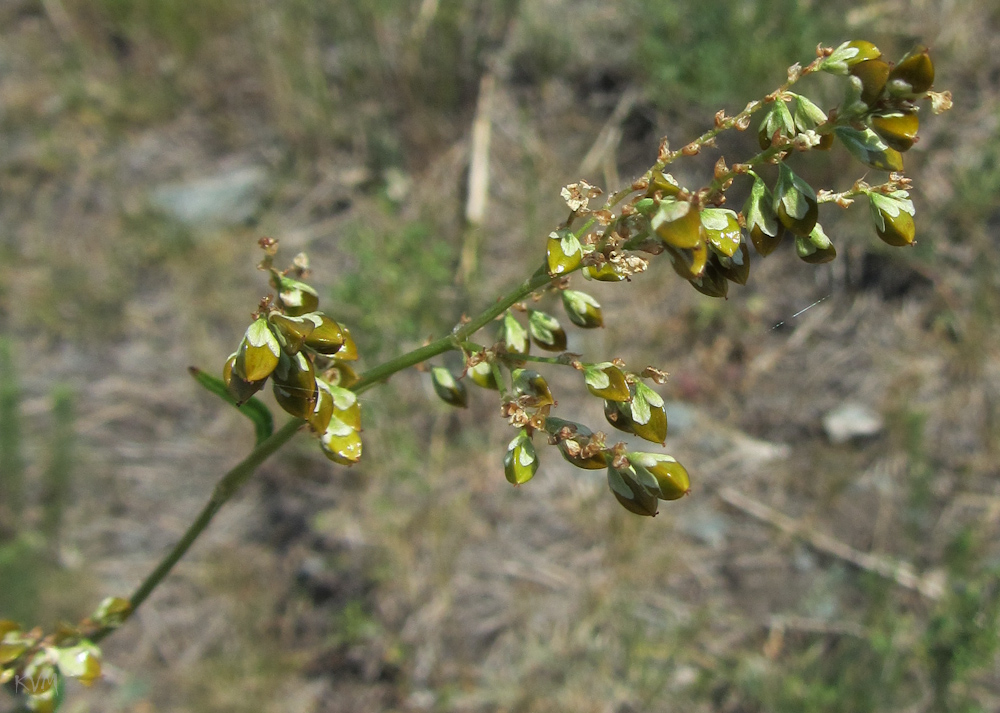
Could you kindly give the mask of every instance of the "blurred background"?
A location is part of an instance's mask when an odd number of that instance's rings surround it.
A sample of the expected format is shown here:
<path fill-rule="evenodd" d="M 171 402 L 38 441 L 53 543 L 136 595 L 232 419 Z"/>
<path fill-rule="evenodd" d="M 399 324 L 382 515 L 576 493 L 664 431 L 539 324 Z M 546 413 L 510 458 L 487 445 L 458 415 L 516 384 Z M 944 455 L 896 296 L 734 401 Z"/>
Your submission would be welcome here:
<path fill-rule="evenodd" d="M 570 348 L 595 361 L 614 357 L 667 369 L 668 448 L 692 473 L 693 493 L 647 520 L 626 513 L 608 492 L 603 474 L 574 470 L 547 448 L 537 478 L 516 490 L 503 479 L 501 457 L 511 436 L 492 392 L 476 391 L 466 412 L 437 401 L 424 374 L 408 372 L 364 396 L 365 459 L 351 470 L 332 465 L 306 436 L 269 461 L 135 617 L 104 644 L 106 678 L 89 690 L 71 687 L 68 711 L 899 711 L 993 711 L 1000 707 L 997 652 L 1000 407 L 998 228 L 1000 224 L 1000 6 L 995 2 L 859 2 L 848 8 L 806 0 L 685 3 L 666 0 L 0 0 L 0 617 L 45 626 L 86 616 L 105 595 L 126 596 L 181 534 L 220 475 L 253 445 L 253 431 L 241 416 L 191 382 L 188 365 L 219 371 L 268 286 L 257 265 L 259 236 L 280 238 L 283 262 L 306 250 L 325 310 L 350 325 L 368 367 L 444 332 L 537 267 L 547 234 L 566 214 L 559 187 L 582 178 L 612 190 L 649 167 L 664 134 L 676 147 L 783 82 L 788 64 L 811 61 L 816 47 L 862 37 L 897 59 L 918 40 L 931 46 L 939 88 L 954 92 L 955 109 L 939 118 L 922 109 L 921 141 L 905 156 L 917 212 L 918 245 L 889 249 L 873 233 L 866 205 L 820 211 L 840 256 L 828 266 L 806 266 L 787 242 L 723 301 L 700 296 L 660 259 L 630 284 L 586 284 L 604 306 L 606 329 L 572 333 Z M 844 190 L 866 172 L 840 148 L 792 162 L 816 186 Z M 561 416 L 609 430 L 575 373 L 549 372 Z M 835 106 L 841 91 L 831 77 L 816 77 L 800 85 L 821 107 Z M 676 165 L 681 182 L 700 186 L 711 174 L 715 153 Z M 756 150 L 755 130 L 719 142 L 731 162 Z M 487 167 L 488 191 L 468 190 L 469 165 Z"/>

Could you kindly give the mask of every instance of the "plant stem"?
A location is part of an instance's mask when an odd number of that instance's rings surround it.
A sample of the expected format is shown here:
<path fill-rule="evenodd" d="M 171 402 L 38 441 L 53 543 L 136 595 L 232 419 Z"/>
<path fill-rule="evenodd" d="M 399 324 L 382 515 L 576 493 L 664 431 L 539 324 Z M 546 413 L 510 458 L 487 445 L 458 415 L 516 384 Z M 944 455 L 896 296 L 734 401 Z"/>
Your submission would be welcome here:
<path fill-rule="evenodd" d="M 217 483 L 210 498 L 179 540 L 142 582 L 129 598 L 131 608 L 129 616 L 142 604 L 186 553 L 208 526 L 221 508 L 242 487 L 261 464 L 290 440 L 306 422 L 299 419 L 292 419 L 258 445 L 239 463 L 227 472 Z M 382 382 L 395 373 L 449 350 L 457 350 L 464 341 L 516 303 L 552 280 L 543 266 L 491 306 L 449 335 L 376 366 L 362 374 L 359 380 L 351 389 L 356 393 L 360 393 Z M 90 634 L 89 640 L 98 642 L 114 631 L 115 627 L 103 627 Z"/>

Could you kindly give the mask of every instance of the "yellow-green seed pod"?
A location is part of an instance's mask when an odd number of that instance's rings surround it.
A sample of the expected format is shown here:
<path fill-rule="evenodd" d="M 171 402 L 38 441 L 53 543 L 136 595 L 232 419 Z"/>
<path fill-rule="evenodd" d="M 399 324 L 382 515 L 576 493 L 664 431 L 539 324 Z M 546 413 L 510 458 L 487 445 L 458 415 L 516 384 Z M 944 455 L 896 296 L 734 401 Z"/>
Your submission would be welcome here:
<path fill-rule="evenodd" d="M 604 400 L 604 414 L 607 422 L 615 428 L 626 433 L 634 434 L 634 429 L 631 414 L 631 407 L 629 403 L 622 403 L 608 400 Z"/>
<path fill-rule="evenodd" d="M 914 145 L 919 127 L 919 120 L 916 114 L 905 114 L 897 112 L 892 114 L 870 117 L 869 122 L 870 126 L 887 145 L 898 152 L 905 152 Z"/>
<path fill-rule="evenodd" d="M 809 264 L 820 264 L 832 261 L 837 254 L 834 246 L 823 230 L 821 225 L 817 223 L 810 235 L 806 237 L 796 236 L 795 241 L 796 251 L 800 259 Z"/>
<path fill-rule="evenodd" d="M 530 343 L 527 331 L 525 329 L 516 318 L 511 311 L 508 310 L 504 317 L 501 327 L 499 337 L 508 352 L 526 354 L 530 351 Z"/>
<path fill-rule="evenodd" d="M 694 279 L 701 275 L 705 268 L 709 255 L 708 243 L 702 240 L 693 249 L 679 249 L 668 245 L 664 246 L 671 259 L 671 263 L 674 270 L 678 275 L 688 280 Z"/>
<path fill-rule="evenodd" d="M 601 363 L 586 365 L 583 372 L 588 391 L 599 398 L 617 402 L 628 402 L 631 398 L 631 393 L 623 371 L 609 361 Z"/>
<path fill-rule="evenodd" d="M 357 431 L 333 417 L 328 428 L 321 438 L 321 447 L 325 455 L 331 460 L 339 464 L 349 466 L 358 462 L 362 454 L 362 441 Z"/>
<path fill-rule="evenodd" d="M 359 377 L 350 365 L 340 361 L 335 358 L 332 363 L 324 373 L 324 378 L 329 384 L 339 386 L 345 388 L 350 388 L 359 381 Z"/>
<path fill-rule="evenodd" d="M 850 153 L 863 163 L 873 168 L 889 172 L 901 172 L 903 167 L 902 153 L 890 147 L 872 130 L 867 128 L 863 131 L 859 131 L 851 127 L 838 127 L 834 132 Z"/>
<path fill-rule="evenodd" d="M 630 412 L 632 432 L 636 435 L 648 441 L 662 444 L 666 438 L 668 427 L 663 398 L 654 391 L 641 382 L 636 382 L 632 387 L 632 399 L 630 403 Z"/>
<path fill-rule="evenodd" d="M 673 176 L 668 173 L 658 172 L 650 181 L 646 195 L 652 197 L 659 193 L 661 198 L 668 198 L 677 196 L 681 192 L 681 187 Z M 650 205 L 654 204 L 651 200 Z"/>
<path fill-rule="evenodd" d="M 318 295 L 314 288 L 302 282 L 283 276 L 276 272 L 272 271 L 272 284 L 278 292 L 278 301 L 286 315 L 293 316 L 300 316 L 317 310 L 319 302 Z"/>
<path fill-rule="evenodd" d="M 591 265 L 584 268 L 583 273 L 585 278 L 605 282 L 618 282 L 624 280 L 625 276 L 619 273 L 612 262 L 604 262 L 601 266 Z"/>
<path fill-rule="evenodd" d="M 581 469 L 595 470 L 607 467 L 608 459 L 604 449 L 592 443 L 593 432 L 584 425 L 549 416 L 545 420 L 545 431 L 558 438 L 557 447 L 566 461 Z M 561 438 L 565 434 L 569 438 Z"/>
<path fill-rule="evenodd" d="M 578 268 L 583 256 L 582 246 L 572 231 L 565 229 L 550 233 L 547 243 L 547 266 L 549 274 L 554 277 L 569 273 Z"/>
<path fill-rule="evenodd" d="M 661 201 L 659 208 L 650 220 L 650 225 L 666 246 L 684 249 L 691 249 L 698 245 L 701 240 L 701 219 L 698 211 L 690 202 L 671 199 Z"/>
<path fill-rule="evenodd" d="M 242 404 L 247 401 L 255 394 L 265 386 L 266 378 L 255 382 L 249 382 L 242 378 L 234 369 L 237 357 L 236 352 L 227 359 L 223 369 L 223 379 L 228 391 L 238 404 Z"/>
<path fill-rule="evenodd" d="M 737 215 L 734 211 L 726 209 L 709 208 L 701 211 L 701 220 L 704 238 L 713 249 L 720 254 L 731 258 L 738 250 L 742 240 L 742 234 Z"/>
<path fill-rule="evenodd" d="M 512 485 L 520 485 L 532 479 L 538 470 L 538 461 L 537 454 L 530 438 L 525 431 L 521 430 L 519 434 L 510 442 L 503 460 L 505 476 Z"/>
<path fill-rule="evenodd" d="M 281 351 L 277 336 L 273 333 L 267 321 L 263 318 L 258 318 L 248 327 L 242 343 L 237 353 L 237 357 L 234 367 L 235 373 L 242 377 L 246 382 L 254 382 L 266 379 L 275 369 L 278 365 Z"/>
<path fill-rule="evenodd" d="M 839 75 L 847 75 L 851 67 L 866 61 L 877 59 L 881 57 L 881 53 L 876 46 L 869 42 L 861 40 L 854 40 L 840 45 L 820 64 L 820 70 Z"/>
<path fill-rule="evenodd" d="M 617 501 L 627 510 L 635 514 L 643 516 L 655 516 L 658 511 L 657 497 L 638 480 L 636 472 L 631 466 L 625 469 L 617 469 L 612 466 L 608 468 L 607 474 L 609 487 Z"/>
<path fill-rule="evenodd" d="M 334 405 L 333 396 L 330 390 L 330 386 L 322 380 L 317 378 L 317 397 L 315 401 L 313 412 L 308 419 L 309 424 L 314 433 L 321 435 L 325 433 L 333 416 L 334 410 Z"/>
<path fill-rule="evenodd" d="M 773 252 L 780 244 L 784 235 L 784 228 L 780 224 L 775 236 L 767 235 L 760 226 L 755 226 L 749 230 L 750 237 L 757 252 L 763 257 L 765 257 Z"/>
<path fill-rule="evenodd" d="M 443 367 L 432 367 L 431 372 L 432 382 L 435 392 L 441 400 L 452 406 L 464 408 L 468 406 L 468 395 L 464 384 L 460 381 L 455 379 L 449 370 Z"/>
<path fill-rule="evenodd" d="M 360 403 L 355 393 L 344 387 L 328 384 L 333 400 L 333 418 L 337 419 L 357 431 L 361 431 L 361 414 Z"/>
<path fill-rule="evenodd" d="M 698 291 L 707 296 L 715 298 L 726 298 L 728 293 L 728 288 L 729 282 L 722 273 L 717 262 L 718 258 L 713 253 L 701 274 L 697 277 L 689 279 L 690 284 Z"/>
<path fill-rule="evenodd" d="M 539 407 L 556 404 L 545 378 L 537 371 L 518 368 L 511 372 L 513 387 L 519 395 L 531 397 L 532 401 L 531 406 Z"/>
<path fill-rule="evenodd" d="M 343 343 L 341 347 L 336 353 L 336 359 L 343 361 L 353 361 L 358 359 L 359 355 L 357 347 L 346 325 L 338 322 L 337 325 L 340 329 L 343 336 Z"/>
<path fill-rule="evenodd" d="M 749 276 L 750 260 L 750 252 L 746 242 L 741 242 L 739 251 L 730 258 L 721 258 L 717 255 L 719 272 L 727 279 L 741 285 L 745 285 Z"/>
<path fill-rule="evenodd" d="M 292 356 L 283 354 L 278 366 L 273 373 L 273 390 L 276 401 L 288 413 L 297 418 L 307 420 L 313 413 L 317 396 L 317 390 L 314 367 L 311 361 L 301 353 Z"/>
<path fill-rule="evenodd" d="M 935 73 L 933 63 L 929 56 L 927 48 L 923 46 L 917 46 L 900 61 L 889 73 L 889 82 L 894 84 L 900 82 L 904 83 L 912 94 L 922 94 L 928 91 L 933 84 Z"/>
<path fill-rule="evenodd" d="M 562 292 L 562 302 L 567 315 L 572 323 L 582 328 L 595 328 L 603 326 L 603 318 L 600 304 L 587 293 L 567 289 Z"/>
<path fill-rule="evenodd" d="M 91 618 L 94 622 L 103 627 L 119 627 L 131 615 L 133 608 L 130 601 L 121 597 L 105 597 L 100 603 L 93 613 L 91 614 Z M 0 621 L 0 640 L 3 640 L 4 632 Z"/>
<path fill-rule="evenodd" d="M 747 229 L 755 248 L 761 256 L 767 256 L 780 244 L 783 233 L 783 227 L 779 221 L 773 207 L 774 203 L 773 196 L 759 176 L 753 173 L 754 181 L 750 194 L 743 209 Z"/>
<path fill-rule="evenodd" d="M 276 330 L 282 341 L 282 346 L 285 352 L 291 355 L 299 351 L 309 335 L 316 329 L 316 324 L 305 316 L 299 317 L 290 317 L 274 310 L 268 316 L 268 321 Z"/>
<path fill-rule="evenodd" d="M 530 310 L 529 315 L 529 322 L 528 329 L 532 339 L 539 347 L 545 350 L 557 352 L 565 351 L 567 344 L 567 335 L 555 317 L 547 313 L 537 310 Z"/>
<path fill-rule="evenodd" d="M 915 241 L 915 227 L 913 219 L 914 207 L 906 191 L 898 190 L 889 195 L 873 192 L 869 193 L 870 208 L 872 217 L 878 236 L 887 244 L 898 247 L 910 245 Z"/>
<path fill-rule="evenodd" d="M 815 226 L 818 218 L 818 204 L 815 192 L 811 186 L 791 171 L 783 162 L 779 167 L 779 175 L 774 194 L 774 211 L 782 225 L 795 235 L 809 235 Z"/>
<path fill-rule="evenodd" d="M 890 72 L 889 64 L 881 59 L 873 59 L 861 62 L 849 68 L 850 74 L 861 81 L 861 101 L 870 106 L 874 105 L 885 88 Z"/>
<path fill-rule="evenodd" d="M 656 483 L 657 497 L 663 500 L 676 500 L 687 494 L 690 490 L 690 481 L 688 473 L 684 467 L 671 456 L 663 454 L 638 452 L 640 453 L 629 453 L 627 457 L 637 473 L 645 472 L 652 476 Z"/>
<path fill-rule="evenodd" d="M 323 313 L 316 312 L 304 315 L 303 319 L 307 319 L 314 325 L 314 329 L 305 337 L 305 345 L 316 352 L 325 356 L 331 356 L 336 355 L 340 358 L 347 339 L 344 329 L 340 324 Z M 348 349 L 349 355 L 353 352 L 353 358 L 357 358 L 357 349 L 352 340 Z"/>
<path fill-rule="evenodd" d="M 57 657 L 57 666 L 59 674 L 75 679 L 85 686 L 90 687 L 101 675 L 101 667 L 100 650 L 91 643 L 87 642 L 68 647 L 59 647 L 55 649 Z"/>
<path fill-rule="evenodd" d="M 478 363 L 469 369 L 468 373 L 473 382 L 482 388 L 494 390 L 499 390 L 499 386 L 496 380 L 491 364 L 485 361 Z"/>

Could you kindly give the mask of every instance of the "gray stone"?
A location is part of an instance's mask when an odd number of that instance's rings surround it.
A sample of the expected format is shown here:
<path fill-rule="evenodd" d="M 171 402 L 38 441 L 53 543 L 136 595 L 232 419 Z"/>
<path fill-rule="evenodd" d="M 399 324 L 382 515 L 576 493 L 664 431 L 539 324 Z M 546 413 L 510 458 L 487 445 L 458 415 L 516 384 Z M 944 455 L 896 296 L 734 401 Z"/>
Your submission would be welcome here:
<path fill-rule="evenodd" d="M 824 415 L 822 420 L 824 431 L 832 443 L 839 444 L 861 438 L 869 438 L 877 435 L 884 429 L 884 421 L 881 415 L 869 407 L 855 402 L 845 402 Z"/>
<path fill-rule="evenodd" d="M 217 227 L 242 223 L 252 217 L 259 209 L 267 183 L 267 174 L 261 167 L 244 167 L 213 176 L 160 186 L 152 191 L 151 202 L 156 208 L 176 220 L 192 227 Z"/>

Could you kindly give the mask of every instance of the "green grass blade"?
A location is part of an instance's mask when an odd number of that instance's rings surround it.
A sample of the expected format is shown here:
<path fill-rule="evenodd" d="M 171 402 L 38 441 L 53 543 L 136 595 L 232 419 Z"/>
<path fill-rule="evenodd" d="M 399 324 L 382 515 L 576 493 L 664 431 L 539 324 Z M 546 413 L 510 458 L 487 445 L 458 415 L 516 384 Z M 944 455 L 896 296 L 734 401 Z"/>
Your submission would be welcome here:
<path fill-rule="evenodd" d="M 194 366 L 188 369 L 195 380 L 202 386 L 209 391 L 235 407 L 254 423 L 256 441 L 258 445 L 266 439 L 273 433 L 274 427 L 273 417 L 267 406 L 257 398 L 253 398 L 241 405 L 237 404 L 235 400 L 229 393 L 223 381 Z"/>

